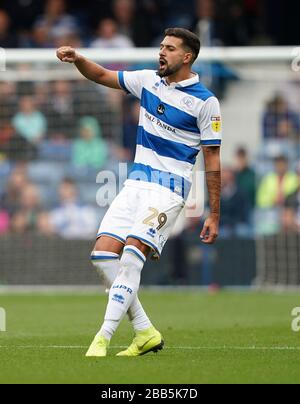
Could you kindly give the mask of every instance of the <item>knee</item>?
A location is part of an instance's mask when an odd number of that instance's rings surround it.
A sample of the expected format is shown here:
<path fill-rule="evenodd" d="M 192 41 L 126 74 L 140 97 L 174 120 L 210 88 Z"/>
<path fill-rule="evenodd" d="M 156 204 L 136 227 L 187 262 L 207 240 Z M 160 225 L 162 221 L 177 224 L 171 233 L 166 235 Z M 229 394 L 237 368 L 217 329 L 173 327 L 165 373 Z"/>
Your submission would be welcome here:
<path fill-rule="evenodd" d="M 97 239 L 94 249 L 94 251 L 111 252 L 116 254 L 120 254 L 124 246 L 125 245 L 121 242 L 117 240 L 107 236 L 102 236 Z"/>
<path fill-rule="evenodd" d="M 151 251 L 151 248 L 147 245 L 145 244 L 141 241 L 137 239 L 128 237 L 127 241 L 126 246 L 132 247 L 132 246 L 134 247 L 146 257 L 148 256 Z"/>

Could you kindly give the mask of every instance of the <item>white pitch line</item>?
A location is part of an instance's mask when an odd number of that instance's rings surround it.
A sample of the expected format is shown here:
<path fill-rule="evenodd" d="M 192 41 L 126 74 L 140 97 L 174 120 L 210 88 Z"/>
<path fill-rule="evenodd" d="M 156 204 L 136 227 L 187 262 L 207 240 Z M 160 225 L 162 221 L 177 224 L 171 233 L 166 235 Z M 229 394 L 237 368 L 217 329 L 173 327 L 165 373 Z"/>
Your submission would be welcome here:
<path fill-rule="evenodd" d="M 11 349 L 9 348 L 18 349 L 86 349 L 89 347 L 87 346 L 58 346 L 54 345 L 48 346 L 32 346 L 28 345 L 24 346 L 16 346 L 10 345 L 12 346 L 7 345 L 9 346 L 0 346 L 0 349 Z"/>
<path fill-rule="evenodd" d="M 244 347 L 225 346 L 205 347 L 198 346 L 193 347 L 189 346 L 170 346 L 163 348 L 169 350 L 204 350 L 202 351 L 209 350 L 221 350 L 244 351 L 300 351 L 300 347 L 258 347 L 254 346 Z M 59 346 L 55 345 L 45 346 L 29 346 L 31 345 L 17 346 L 12 345 L 10 346 L 0 346 L 0 349 L 71 349 L 87 349 L 89 346 Z M 111 349 L 122 349 L 127 348 L 127 346 L 112 346 Z"/>

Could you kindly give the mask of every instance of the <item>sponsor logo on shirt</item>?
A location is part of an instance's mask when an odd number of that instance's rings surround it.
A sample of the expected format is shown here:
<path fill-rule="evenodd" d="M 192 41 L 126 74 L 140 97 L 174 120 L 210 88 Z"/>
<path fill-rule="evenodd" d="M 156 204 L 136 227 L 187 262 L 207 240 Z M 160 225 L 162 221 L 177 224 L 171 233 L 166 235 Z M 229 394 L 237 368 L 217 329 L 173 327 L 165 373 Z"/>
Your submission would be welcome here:
<path fill-rule="evenodd" d="M 150 121 L 154 123 L 161 128 L 171 132 L 175 134 L 176 134 L 176 132 L 175 128 L 170 127 L 169 125 L 164 123 L 157 118 L 156 118 L 152 116 L 148 113 L 146 111 L 145 116 L 149 121 Z"/>
<path fill-rule="evenodd" d="M 158 90 L 158 89 L 160 85 L 160 83 L 159 82 L 155 83 L 156 84 L 152 87 L 154 90 Z"/>
<path fill-rule="evenodd" d="M 132 289 L 128 287 L 125 285 L 116 285 L 111 288 L 116 289 L 124 289 L 127 293 L 131 294 L 133 293 Z"/>
<path fill-rule="evenodd" d="M 154 238 L 156 234 L 156 230 L 154 228 L 150 228 L 147 233 L 147 235 L 152 236 L 150 237 Z"/>
<path fill-rule="evenodd" d="M 125 299 L 122 295 L 116 294 L 114 294 L 112 300 L 122 304 L 124 304 Z"/>

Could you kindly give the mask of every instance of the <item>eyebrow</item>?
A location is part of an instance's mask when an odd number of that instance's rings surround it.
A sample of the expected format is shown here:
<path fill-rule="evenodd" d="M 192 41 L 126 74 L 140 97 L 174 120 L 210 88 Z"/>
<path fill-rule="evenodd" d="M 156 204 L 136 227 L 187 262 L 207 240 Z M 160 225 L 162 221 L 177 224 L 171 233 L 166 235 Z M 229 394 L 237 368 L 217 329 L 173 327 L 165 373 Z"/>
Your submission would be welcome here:
<path fill-rule="evenodd" d="M 176 49 L 177 47 L 174 45 L 165 45 L 162 43 L 161 42 L 160 47 L 166 46 L 164 47 L 168 48 L 172 48 Z"/>

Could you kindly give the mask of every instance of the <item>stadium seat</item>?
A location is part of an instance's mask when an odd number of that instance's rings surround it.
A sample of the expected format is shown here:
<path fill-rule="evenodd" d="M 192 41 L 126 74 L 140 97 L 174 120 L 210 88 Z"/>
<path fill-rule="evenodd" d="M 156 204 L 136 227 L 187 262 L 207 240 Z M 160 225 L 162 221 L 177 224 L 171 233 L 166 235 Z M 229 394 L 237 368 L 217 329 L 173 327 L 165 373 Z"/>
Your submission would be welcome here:
<path fill-rule="evenodd" d="M 39 159 L 43 160 L 54 161 L 69 162 L 71 158 L 71 154 L 72 148 L 71 143 L 69 142 L 60 143 L 52 141 L 44 141 L 39 147 L 38 153 L 39 157 Z"/>
<path fill-rule="evenodd" d="M 45 161 L 33 161 L 28 166 L 28 175 L 31 180 L 35 183 L 42 184 L 58 184 L 65 176 L 66 164 L 62 163 Z"/>

